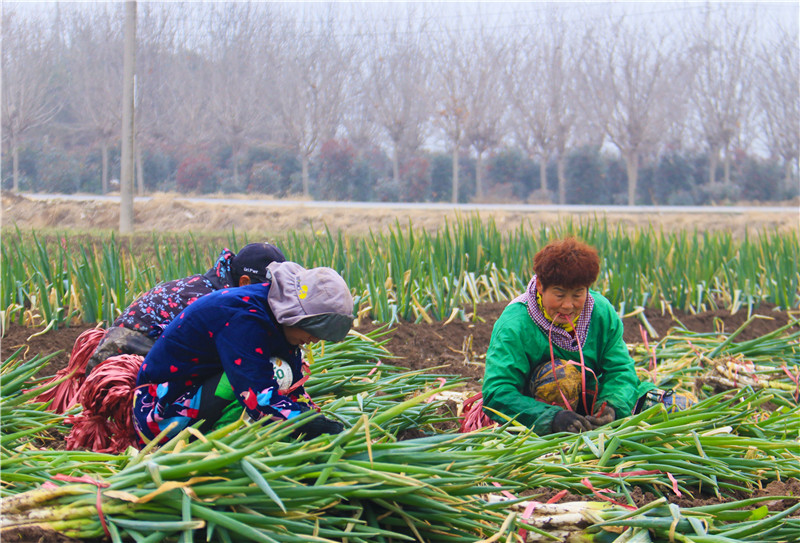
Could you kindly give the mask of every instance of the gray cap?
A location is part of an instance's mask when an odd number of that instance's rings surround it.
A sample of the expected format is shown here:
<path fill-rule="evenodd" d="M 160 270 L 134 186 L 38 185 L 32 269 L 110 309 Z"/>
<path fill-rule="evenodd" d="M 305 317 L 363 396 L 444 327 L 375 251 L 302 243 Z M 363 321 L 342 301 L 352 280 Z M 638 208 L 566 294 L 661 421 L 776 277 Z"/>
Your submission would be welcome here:
<path fill-rule="evenodd" d="M 350 291 L 343 278 L 333 269 L 326 267 L 306 269 L 295 262 L 272 262 L 267 268 L 272 281 L 267 299 L 279 325 L 298 326 L 318 338 L 330 341 L 341 341 L 352 327 L 354 302 Z"/>

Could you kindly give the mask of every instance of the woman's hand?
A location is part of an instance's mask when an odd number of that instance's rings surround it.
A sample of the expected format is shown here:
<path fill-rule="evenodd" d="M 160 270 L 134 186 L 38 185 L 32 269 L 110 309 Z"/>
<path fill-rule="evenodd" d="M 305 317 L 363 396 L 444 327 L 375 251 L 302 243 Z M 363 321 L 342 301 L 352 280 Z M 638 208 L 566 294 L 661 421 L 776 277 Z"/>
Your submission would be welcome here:
<path fill-rule="evenodd" d="M 590 422 L 584 417 L 572 411 L 562 410 L 556 414 L 551 424 L 551 428 L 554 433 L 563 432 L 579 433 L 583 431 L 588 431 L 593 428 Z"/>
<path fill-rule="evenodd" d="M 337 434 L 343 431 L 344 427 L 342 423 L 328 418 L 322 415 L 320 415 L 305 423 L 292 434 L 296 437 L 304 435 L 306 440 L 312 439 L 323 434 Z"/>
<path fill-rule="evenodd" d="M 594 429 L 614 421 L 616 416 L 615 410 L 610 406 L 606 404 L 603 404 L 598 412 L 594 415 L 586 417 L 586 420 L 591 424 Z"/>

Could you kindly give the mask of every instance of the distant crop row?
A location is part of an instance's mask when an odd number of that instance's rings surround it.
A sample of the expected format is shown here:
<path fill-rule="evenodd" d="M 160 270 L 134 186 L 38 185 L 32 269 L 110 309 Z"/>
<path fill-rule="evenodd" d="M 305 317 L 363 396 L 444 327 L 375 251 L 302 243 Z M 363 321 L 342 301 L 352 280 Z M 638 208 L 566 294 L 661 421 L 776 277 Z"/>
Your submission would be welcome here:
<path fill-rule="evenodd" d="M 573 234 L 596 247 L 601 257 L 601 274 L 594 288 L 609 298 L 621 314 L 642 306 L 693 312 L 719 308 L 748 311 L 763 302 L 786 308 L 796 307 L 800 301 L 800 242 L 796 233 L 764 232 L 738 239 L 726 232 L 666 232 L 650 227 L 632 233 L 598 220 L 562 222 L 536 228 L 524 223 L 511 233 L 501 233 L 492 221 L 473 217 L 448 223 L 438 231 L 430 232 L 397 223 L 387 231 L 358 237 L 325 229 L 314 234 L 292 232 L 272 240 L 283 249 L 288 258 L 307 266 L 331 266 L 342 274 L 354 292 L 359 316 L 380 322 L 407 321 L 442 321 L 451 318 L 468 318 L 475 304 L 512 299 L 524 288 L 532 273 L 533 255 L 550 240 Z M 133 299 L 159 282 L 206 271 L 225 245 L 235 251 L 254 239 L 232 232 L 225 240 L 168 234 L 153 234 L 147 239 L 80 233 L 59 235 L 49 232 L 10 230 L 3 233 L 0 296 L 3 326 L 15 322 L 28 325 L 58 327 L 75 320 L 90 323 L 114 320 Z"/>

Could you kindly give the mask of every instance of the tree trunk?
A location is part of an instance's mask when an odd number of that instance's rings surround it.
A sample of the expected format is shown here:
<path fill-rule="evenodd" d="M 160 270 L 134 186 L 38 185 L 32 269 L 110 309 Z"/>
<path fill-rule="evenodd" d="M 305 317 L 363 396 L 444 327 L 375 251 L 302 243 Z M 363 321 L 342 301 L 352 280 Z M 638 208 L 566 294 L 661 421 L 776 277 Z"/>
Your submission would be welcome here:
<path fill-rule="evenodd" d="M 483 173 L 482 152 L 477 152 L 476 169 L 476 200 L 480 202 L 483 198 Z"/>
<path fill-rule="evenodd" d="M 239 167 L 237 155 L 235 152 L 232 158 L 233 162 L 233 181 L 235 189 L 233 189 L 238 191 L 239 183 Z"/>
<path fill-rule="evenodd" d="M 137 194 L 141 196 L 145 193 L 144 183 L 143 162 L 141 147 L 137 145 L 135 153 L 136 159 L 136 168 L 137 190 Z"/>
<path fill-rule="evenodd" d="M 302 183 L 303 193 L 305 197 L 310 197 L 309 182 L 309 158 L 307 154 L 303 154 L 301 158 Z"/>
<path fill-rule="evenodd" d="M 396 184 L 399 184 L 400 180 L 399 167 L 399 142 L 394 142 L 394 145 L 392 159 L 393 179 Z"/>
<path fill-rule="evenodd" d="M 636 199 L 636 193 L 638 178 L 639 156 L 637 151 L 632 151 L 626 154 L 627 177 L 628 185 L 628 205 L 631 206 L 635 205 Z"/>
<path fill-rule="evenodd" d="M 724 150 L 723 165 L 724 183 L 726 186 L 730 184 L 730 146 L 725 144 Z"/>
<path fill-rule="evenodd" d="M 136 35 L 136 17 L 137 5 L 135 0 L 126 0 L 125 5 L 126 12 L 125 21 L 123 63 L 123 84 L 121 154 L 120 196 L 120 217 L 119 230 L 120 234 L 128 234 L 134 231 L 133 218 L 134 155 L 135 147 L 135 124 L 134 117 L 135 113 L 134 94 L 135 55 Z"/>
<path fill-rule="evenodd" d="M 19 158 L 19 147 L 16 141 L 12 141 L 12 157 L 13 179 L 13 191 L 19 194 L 20 188 Z"/>
<path fill-rule="evenodd" d="M 232 146 L 232 155 L 231 159 L 233 164 L 233 190 L 238 192 L 239 188 L 239 160 L 238 162 L 239 152 L 241 147 L 238 140 L 238 137 L 235 137 Z"/>
<path fill-rule="evenodd" d="M 107 143 L 105 139 L 101 143 L 101 160 L 102 164 L 101 175 L 101 188 L 102 194 L 106 194 L 108 191 L 108 174 L 109 166 L 108 147 Z"/>
<path fill-rule="evenodd" d="M 784 158 L 784 183 L 785 193 L 787 196 L 792 194 L 792 177 L 793 164 L 794 160 L 789 158 Z"/>
<path fill-rule="evenodd" d="M 540 183 L 539 190 L 547 190 L 547 161 L 544 155 L 541 158 L 539 165 L 540 179 Z"/>
<path fill-rule="evenodd" d="M 558 154 L 557 161 L 558 192 L 558 198 L 559 204 L 564 205 L 566 204 L 566 177 L 565 173 L 566 159 L 562 152 Z"/>
<path fill-rule="evenodd" d="M 459 200 L 459 158 L 458 154 L 459 148 L 458 144 L 455 144 L 453 151 L 452 158 L 452 203 L 457 204 Z"/>
<path fill-rule="evenodd" d="M 710 150 L 709 157 L 709 184 L 713 185 L 716 180 L 716 170 L 718 162 L 718 150 L 715 146 L 714 148 Z"/>

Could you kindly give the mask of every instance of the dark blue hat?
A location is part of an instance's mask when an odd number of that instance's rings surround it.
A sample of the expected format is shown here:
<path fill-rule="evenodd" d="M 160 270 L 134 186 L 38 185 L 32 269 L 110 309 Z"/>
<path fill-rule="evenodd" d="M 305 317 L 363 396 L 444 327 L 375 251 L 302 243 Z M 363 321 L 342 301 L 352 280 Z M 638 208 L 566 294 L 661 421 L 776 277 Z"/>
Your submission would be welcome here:
<path fill-rule="evenodd" d="M 238 283 L 239 279 L 244 275 L 250 276 L 251 283 L 259 283 L 267 281 L 267 268 L 271 262 L 284 262 L 286 259 L 282 251 L 273 245 L 264 242 L 248 244 L 244 247 L 232 258 L 231 265 L 231 271 L 235 282 Z"/>

